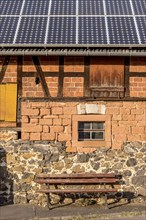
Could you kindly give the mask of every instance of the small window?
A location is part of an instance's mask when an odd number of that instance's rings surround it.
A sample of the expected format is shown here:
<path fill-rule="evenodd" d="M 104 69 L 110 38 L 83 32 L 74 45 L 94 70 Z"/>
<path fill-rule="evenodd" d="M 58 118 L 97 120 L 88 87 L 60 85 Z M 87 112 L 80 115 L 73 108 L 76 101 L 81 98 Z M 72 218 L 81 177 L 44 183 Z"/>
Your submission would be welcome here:
<path fill-rule="evenodd" d="M 96 148 L 99 147 L 111 147 L 111 116 L 109 115 L 73 115 L 72 120 L 72 146 L 77 148 L 77 150 L 80 149 L 92 147 Z"/>
<path fill-rule="evenodd" d="M 105 122 L 78 122 L 78 139 L 79 141 L 92 140 L 105 140 Z"/>

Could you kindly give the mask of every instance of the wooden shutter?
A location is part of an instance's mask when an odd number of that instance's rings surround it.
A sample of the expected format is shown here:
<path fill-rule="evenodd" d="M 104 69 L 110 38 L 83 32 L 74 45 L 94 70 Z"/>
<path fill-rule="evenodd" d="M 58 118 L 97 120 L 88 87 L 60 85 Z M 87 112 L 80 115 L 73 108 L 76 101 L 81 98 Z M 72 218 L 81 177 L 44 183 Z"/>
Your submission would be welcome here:
<path fill-rule="evenodd" d="M 17 85 L 15 84 L 1 84 L 0 87 L 0 120 L 6 121 L 9 122 L 15 122 L 16 120 L 16 115 L 17 99 Z"/>
<path fill-rule="evenodd" d="M 91 57 L 90 60 L 90 93 L 92 97 L 123 97 L 124 95 L 124 58 L 120 57 Z"/>

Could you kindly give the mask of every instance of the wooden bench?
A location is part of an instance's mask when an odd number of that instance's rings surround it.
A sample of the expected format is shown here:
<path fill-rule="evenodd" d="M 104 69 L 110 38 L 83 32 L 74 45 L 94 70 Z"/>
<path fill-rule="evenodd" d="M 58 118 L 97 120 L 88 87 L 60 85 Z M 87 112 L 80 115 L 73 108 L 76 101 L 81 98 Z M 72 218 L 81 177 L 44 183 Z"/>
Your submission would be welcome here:
<path fill-rule="evenodd" d="M 109 173 L 105 174 L 106 173 L 92 174 L 88 174 L 84 173 L 86 174 L 65 174 L 55 175 L 51 174 L 51 175 L 44 174 L 40 174 L 36 176 L 35 181 L 40 184 L 45 184 L 47 187 L 47 189 L 42 189 L 38 190 L 38 192 L 47 194 L 47 204 L 49 209 L 51 208 L 51 204 L 50 193 L 57 194 L 77 194 L 75 193 L 84 194 L 86 193 L 91 194 L 101 194 L 105 197 L 105 201 L 106 207 L 108 207 L 107 200 L 107 195 L 113 193 L 111 194 L 115 194 L 119 191 L 113 186 L 119 182 L 119 177 L 117 176 L 113 173 Z M 90 188 L 85 186 L 89 185 L 99 185 L 95 189 L 90 187 Z M 84 186 L 84 188 L 76 188 L 73 186 L 77 185 Z M 55 186 L 52 188 L 49 187 L 53 185 Z M 72 187 L 69 186 L 73 185 L 72 186 Z M 67 188 L 64 187 L 68 186 L 67 187 Z M 110 185 L 111 187 L 108 186 Z"/>

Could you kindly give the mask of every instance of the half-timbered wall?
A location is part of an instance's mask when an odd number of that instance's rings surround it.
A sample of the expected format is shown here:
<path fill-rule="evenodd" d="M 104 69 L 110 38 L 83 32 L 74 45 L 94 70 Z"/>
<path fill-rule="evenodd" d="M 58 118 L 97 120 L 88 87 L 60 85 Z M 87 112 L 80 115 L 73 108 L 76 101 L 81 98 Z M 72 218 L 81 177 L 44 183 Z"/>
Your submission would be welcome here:
<path fill-rule="evenodd" d="M 13 84 L 17 85 L 17 116 L 15 121 L 0 120 L 0 127 L 17 127 L 21 128 L 21 136 L 23 140 L 31 140 L 66 141 L 66 146 L 68 151 L 80 151 L 89 152 L 95 150 L 95 147 L 81 146 L 76 146 L 72 133 L 74 129 L 73 116 L 82 114 L 88 116 L 92 115 L 93 119 L 97 115 L 103 115 L 110 118 L 110 136 L 106 143 L 111 143 L 106 147 L 121 148 L 124 141 L 144 141 L 146 138 L 146 127 L 145 120 L 146 112 L 145 108 L 146 102 L 146 58 L 134 57 L 131 58 L 127 57 L 60 57 L 52 56 L 54 57 L 44 56 L 46 57 L 28 56 L 22 57 L 0 57 L 0 85 Z M 5 109 L 4 106 L 0 108 Z M 105 110 L 100 111 L 102 108 Z M 1 91 L 1 97 L 3 95 Z M 100 146 L 100 143 L 96 145 Z"/>

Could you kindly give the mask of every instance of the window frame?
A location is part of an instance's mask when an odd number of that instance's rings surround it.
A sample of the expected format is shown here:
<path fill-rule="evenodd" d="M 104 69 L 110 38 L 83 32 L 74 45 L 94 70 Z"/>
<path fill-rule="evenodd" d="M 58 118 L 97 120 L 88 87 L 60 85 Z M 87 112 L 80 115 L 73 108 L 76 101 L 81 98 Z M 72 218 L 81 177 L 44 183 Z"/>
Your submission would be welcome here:
<path fill-rule="evenodd" d="M 109 115 L 73 115 L 72 118 L 72 146 L 75 147 L 82 147 L 80 148 L 89 147 L 95 147 L 93 148 L 102 147 L 111 147 L 111 116 Z M 105 139 L 103 140 L 78 140 L 78 122 L 86 122 L 84 121 L 89 122 L 104 122 L 105 124 Z"/>
<path fill-rule="evenodd" d="M 85 121 L 83 122 L 79 121 L 78 123 L 78 141 L 85 141 L 89 140 L 90 141 L 105 140 L 105 122 L 93 121 L 89 122 Z M 101 133 L 103 134 L 103 138 L 93 138 L 93 133 Z M 80 134 L 79 133 L 89 133 L 89 138 L 80 138 Z M 103 125 L 102 128 L 93 128 L 93 123 L 101 124 Z M 89 128 L 84 128 L 86 127 L 81 128 L 80 125 L 81 122 L 84 126 L 84 123 L 88 123 L 89 124 Z"/>

